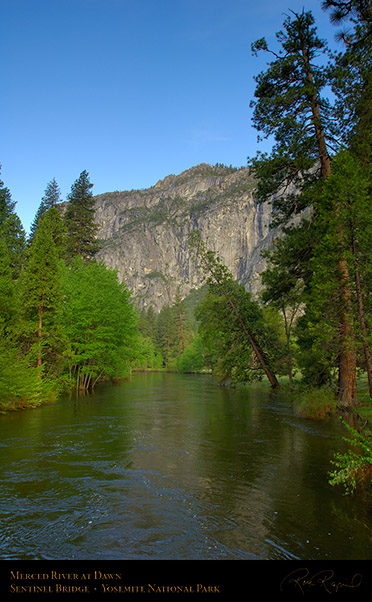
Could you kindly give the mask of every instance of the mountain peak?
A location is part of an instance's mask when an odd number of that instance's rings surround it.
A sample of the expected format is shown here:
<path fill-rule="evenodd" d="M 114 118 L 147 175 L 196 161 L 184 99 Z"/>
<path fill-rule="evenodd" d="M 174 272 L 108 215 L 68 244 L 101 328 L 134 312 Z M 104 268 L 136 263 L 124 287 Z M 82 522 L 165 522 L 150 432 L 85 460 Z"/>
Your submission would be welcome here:
<path fill-rule="evenodd" d="M 241 168 L 235 168 L 231 166 L 227 166 L 222 164 L 211 165 L 206 163 L 201 163 L 183 171 L 177 175 L 171 174 L 160 180 L 155 184 L 154 188 L 166 187 L 170 184 L 180 183 L 182 181 L 200 176 L 203 177 L 218 177 L 230 175 Z"/>
<path fill-rule="evenodd" d="M 108 193 L 96 197 L 96 222 L 99 228 L 98 236 L 102 245 L 98 258 L 103 260 L 106 265 L 118 270 L 119 279 L 129 286 L 139 307 L 145 308 L 151 306 L 157 311 L 166 304 L 172 303 L 178 290 L 184 296 L 201 286 L 203 277 L 191 256 L 188 240 L 191 231 L 198 229 L 208 248 L 216 251 L 235 278 L 253 291 L 259 288 L 259 273 L 263 267 L 261 250 L 271 244 L 272 234 L 269 227 L 271 207 L 256 204 L 254 197 L 254 181 L 248 168 L 237 169 L 219 164 L 214 166 L 202 163 L 184 171 L 178 175 L 169 175 L 154 186 L 146 190 Z"/>

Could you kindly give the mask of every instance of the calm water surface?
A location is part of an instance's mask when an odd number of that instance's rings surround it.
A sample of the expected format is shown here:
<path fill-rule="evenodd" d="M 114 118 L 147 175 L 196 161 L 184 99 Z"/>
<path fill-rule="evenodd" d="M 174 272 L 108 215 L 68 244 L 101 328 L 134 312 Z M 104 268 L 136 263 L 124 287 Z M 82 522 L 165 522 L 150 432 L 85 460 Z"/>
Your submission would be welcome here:
<path fill-rule="evenodd" d="M 351 498 L 327 484 L 329 461 L 335 451 L 344 448 L 340 437 L 344 432 L 339 424 L 319 424 L 297 418 L 283 396 L 274 395 L 263 384 L 245 391 L 220 387 L 210 377 L 166 374 L 136 374 L 130 382 L 99 388 L 94 395 L 78 399 L 65 399 L 56 404 L 0 417 L 0 558 L 21 560 L 44 559 L 341 559 L 372 559 L 372 497 L 370 489 Z"/>

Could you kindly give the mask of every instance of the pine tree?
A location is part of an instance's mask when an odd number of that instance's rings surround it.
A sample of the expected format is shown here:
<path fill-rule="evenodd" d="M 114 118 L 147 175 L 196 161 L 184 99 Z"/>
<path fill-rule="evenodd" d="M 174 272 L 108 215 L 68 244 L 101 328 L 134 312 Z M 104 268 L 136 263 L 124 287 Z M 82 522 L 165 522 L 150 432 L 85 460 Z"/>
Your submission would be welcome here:
<path fill-rule="evenodd" d="M 46 188 L 33 222 L 30 229 L 30 235 L 28 241 L 29 244 L 31 244 L 35 234 L 38 224 L 42 218 L 48 210 L 61 202 L 61 193 L 58 185 L 54 177 L 48 184 Z"/>
<path fill-rule="evenodd" d="M 249 160 L 258 179 L 257 190 L 258 201 L 263 202 L 274 196 L 275 225 L 287 223 L 293 216 L 299 214 L 307 207 L 312 205 L 313 197 L 302 193 L 321 178 L 326 178 L 331 170 L 330 149 L 339 148 L 338 131 L 332 118 L 332 108 L 326 96 L 321 93 L 329 83 L 329 74 L 325 67 L 317 64 L 316 59 L 321 55 L 327 60 L 329 53 L 326 43 L 317 36 L 312 14 L 304 11 L 300 14 L 293 13 L 293 18 L 287 17 L 284 22 L 284 30 L 276 34 L 280 49 L 276 52 L 269 49 L 264 37 L 251 45 L 254 54 L 264 51 L 273 55 L 275 59 L 255 79 L 257 83 L 255 93 L 256 100 L 251 101 L 251 105 L 254 109 L 252 125 L 267 138 L 273 136 L 275 140 L 271 154 L 258 153 L 257 157 Z"/>
<path fill-rule="evenodd" d="M 24 352 L 32 354 L 35 358 L 35 365 L 40 368 L 46 357 L 49 365 L 54 364 L 61 336 L 58 317 L 61 306 L 61 281 L 59 255 L 53 239 L 53 231 L 52 212 L 47 212 L 40 222 L 32 245 L 30 249 L 28 261 L 20 280 L 20 321 L 18 326 L 19 338 Z"/>
<path fill-rule="evenodd" d="M 180 290 L 178 287 L 176 294 L 175 300 L 173 305 L 175 312 L 177 325 L 177 329 L 180 343 L 181 352 L 183 352 L 191 343 L 193 339 L 193 333 L 191 327 L 191 317 L 187 309 L 184 301 L 181 296 Z"/>
<path fill-rule="evenodd" d="M 6 244 L 8 251 L 14 280 L 18 277 L 25 260 L 26 234 L 18 215 L 14 212 L 15 208 L 16 202 L 12 200 L 11 193 L 0 178 L 0 236 Z"/>
<path fill-rule="evenodd" d="M 10 191 L 7 187 L 5 187 L 4 183 L 0 178 L 0 225 L 13 213 L 16 203 L 12 199 Z M 0 174 L 1 172 L 1 163 L 0 165 Z"/>
<path fill-rule="evenodd" d="M 336 24 L 347 23 L 347 29 L 339 32 L 336 37 L 344 42 L 344 51 L 337 54 L 332 71 L 332 88 L 337 100 L 336 104 L 337 116 L 342 126 L 343 140 L 351 152 L 343 155 L 338 166 L 337 183 L 343 195 L 342 202 L 350 208 L 347 225 L 350 230 L 349 239 L 350 254 L 352 258 L 351 264 L 358 310 L 357 316 L 363 340 L 364 359 L 368 376 L 370 394 L 372 398 L 372 363 L 366 319 L 371 281 L 365 276 L 366 267 L 369 263 L 363 248 L 370 248 L 368 214 L 365 210 L 366 191 L 372 189 L 372 107 L 371 103 L 372 89 L 372 0 L 324 0 L 322 7 L 331 11 L 331 21 Z"/>
<path fill-rule="evenodd" d="M 372 22 L 372 4 L 371 0 L 323 0 L 322 7 L 326 10 L 331 10 L 331 21 L 337 24 L 349 18 L 353 23 L 361 23 L 361 25 L 371 26 Z M 346 34 L 341 32 L 341 33 L 338 37 L 345 39 Z M 348 36 L 345 41 L 349 42 Z"/>
<path fill-rule="evenodd" d="M 366 162 L 370 162 L 372 155 L 372 109 L 370 101 L 372 94 L 372 5 L 371 0 L 351 0 L 347 2 L 339 0 L 325 0 L 322 6 L 326 9 L 331 9 L 331 21 L 337 24 L 347 21 L 348 30 L 339 32 L 336 36 L 344 42 L 344 49 L 335 56 L 334 67 L 329 71 L 332 78 L 332 88 L 337 100 L 336 105 L 337 117 L 341 124 L 342 137 L 345 144 L 360 158 Z"/>
<path fill-rule="evenodd" d="M 64 216 L 66 225 L 67 239 L 67 247 L 66 252 L 68 260 L 77 255 L 79 255 L 85 260 L 93 259 L 99 248 L 96 236 L 98 228 L 94 221 L 95 213 L 95 202 L 91 190 L 93 186 L 90 182 L 88 173 L 84 170 L 72 186 L 71 191 L 67 198 L 69 202 Z"/>
<path fill-rule="evenodd" d="M 4 240 L 0 239 L 0 338 L 5 334 L 10 323 L 15 314 L 15 283 L 12 276 L 12 270 L 8 249 Z"/>
<path fill-rule="evenodd" d="M 153 308 L 154 307 L 150 305 L 147 310 L 143 308 L 139 313 L 138 327 L 140 332 L 144 337 L 149 338 L 154 342 L 155 341 L 156 327 L 156 321 L 157 317 Z"/>
<path fill-rule="evenodd" d="M 356 331 L 357 337 L 360 341 L 364 357 L 362 363 L 367 373 L 370 394 L 372 398 L 372 362 L 369 339 L 369 332 L 370 328 L 368 322 L 371 318 L 371 302 L 370 297 L 372 269 L 371 255 L 370 251 L 372 247 L 371 182 L 368 171 L 350 151 L 343 151 L 334 159 L 332 173 L 325 183 L 320 192 L 319 205 L 321 211 L 319 221 L 324 224 L 322 229 L 323 233 L 319 240 L 315 254 L 314 261 L 319 260 L 319 250 L 327 244 L 327 249 L 323 253 L 323 274 L 316 274 L 317 284 L 315 288 L 319 291 L 325 291 L 325 279 L 329 290 L 330 282 L 335 279 L 332 274 L 332 259 L 334 252 L 330 245 L 337 247 L 338 222 L 342 220 L 344 255 L 348 262 L 348 267 L 353 285 L 352 290 L 353 303 L 355 314 L 355 322 L 359 327 Z M 332 306 L 333 312 L 339 304 L 336 284 L 332 301 L 326 294 L 322 302 L 323 308 L 327 305 Z M 318 263 L 314 272 L 320 272 Z"/>
<path fill-rule="evenodd" d="M 304 11 L 300 14 L 292 13 L 294 18 L 286 17 L 283 30 L 276 35 L 281 48 L 277 53 L 269 50 L 265 39 L 258 40 L 252 47 L 253 51 L 263 50 L 274 54 L 275 60 L 257 78 L 255 95 L 258 100 L 253 102 L 254 110 L 253 125 L 267 136 L 274 135 L 275 143 L 271 155 L 260 155 L 250 162 L 259 181 L 257 193 L 263 202 L 276 193 L 273 206 L 278 213 L 278 222 L 284 223 L 310 205 L 313 210 L 313 219 L 316 219 L 316 208 L 313 204 L 314 186 L 320 180 L 326 180 L 332 173 L 331 152 L 338 148 L 339 131 L 329 101 L 320 93 L 329 82 L 329 70 L 315 62 L 319 54 L 328 55 L 326 43 L 318 38 L 312 13 Z M 356 392 L 356 355 L 350 277 L 348 265 L 343 252 L 342 219 L 338 220 L 338 256 L 337 269 L 340 297 L 342 301 L 339 318 L 339 327 L 341 333 L 339 355 L 338 403 L 341 408 L 357 405 Z M 340 209 L 336 206 L 336 215 Z"/>
<path fill-rule="evenodd" d="M 164 362 L 166 368 L 175 368 L 177 359 L 181 356 L 185 349 L 191 345 L 193 335 L 190 323 L 191 322 L 189 312 L 185 306 L 184 300 L 181 297 L 179 289 L 173 304 L 163 306 L 158 315 L 156 321 L 155 347 L 159 349 L 162 355 Z"/>

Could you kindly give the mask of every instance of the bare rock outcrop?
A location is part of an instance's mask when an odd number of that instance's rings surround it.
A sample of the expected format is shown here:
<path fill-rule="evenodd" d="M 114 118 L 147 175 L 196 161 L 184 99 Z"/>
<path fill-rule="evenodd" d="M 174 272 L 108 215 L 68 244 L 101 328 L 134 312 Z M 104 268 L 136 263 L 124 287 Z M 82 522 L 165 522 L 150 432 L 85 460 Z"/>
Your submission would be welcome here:
<path fill-rule="evenodd" d="M 139 307 L 144 308 L 152 305 L 158 312 L 164 304 L 173 302 L 178 288 L 183 296 L 202 285 L 201 275 L 191 257 L 188 241 L 191 231 L 198 229 L 208 248 L 217 252 L 234 277 L 255 293 L 260 287 L 260 274 L 265 264 L 260 252 L 271 244 L 273 236 L 270 226 L 271 209 L 269 204 L 258 205 L 254 197 L 255 184 L 248 168 L 237 169 L 201 164 L 177 175 L 168 176 L 149 189 L 101 194 L 96 197 L 96 221 L 99 227 L 98 233 L 102 246 L 99 256 L 108 266 L 117 269 L 120 280 L 125 282 L 132 291 Z"/>

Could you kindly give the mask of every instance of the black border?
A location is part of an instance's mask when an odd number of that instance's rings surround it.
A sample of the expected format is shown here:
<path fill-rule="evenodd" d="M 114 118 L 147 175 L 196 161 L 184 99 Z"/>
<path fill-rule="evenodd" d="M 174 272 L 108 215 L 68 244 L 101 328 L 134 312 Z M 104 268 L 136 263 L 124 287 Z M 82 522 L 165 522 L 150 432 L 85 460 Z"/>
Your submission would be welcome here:
<path fill-rule="evenodd" d="M 368 599 L 372 594 L 372 561 L 251 561 L 208 561 L 141 560 L 89 561 L 16 561 L 8 560 L 0 562 L 1 580 L 0 592 L 1 600 L 24 601 L 59 600 L 63 602 L 79 600 L 89 602 L 93 600 L 121 601 L 132 600 L 153 602 L 157 600 L 188 600 L 192 602 L 203 600 L 222 601 L 258 600 L 263 598 L 307 600 L 315 598 L 355 600 L 359 598 Z M 88 574 L 92 575 L 89 580 L 81 577 Z M 111 580 L 104 577 L 109 574 L 113 576 Z M 66 592 L 62 591 L 62 585 L 66 585 Z"/>

